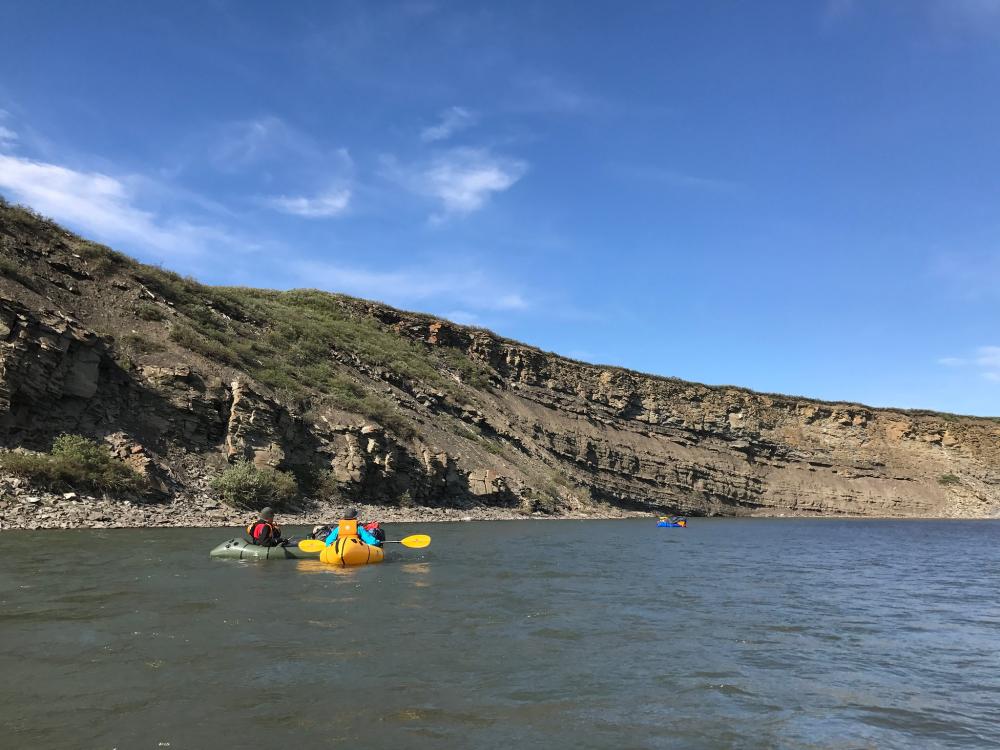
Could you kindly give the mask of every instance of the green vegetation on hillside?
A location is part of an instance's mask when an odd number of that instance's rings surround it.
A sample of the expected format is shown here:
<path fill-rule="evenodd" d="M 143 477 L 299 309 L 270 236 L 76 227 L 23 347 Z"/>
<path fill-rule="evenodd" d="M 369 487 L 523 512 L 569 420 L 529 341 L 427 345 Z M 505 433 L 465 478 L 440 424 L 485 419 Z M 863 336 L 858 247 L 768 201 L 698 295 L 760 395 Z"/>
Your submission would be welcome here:
<path fill-rule="evenodd" d="M 210 482 L 212 489 L 218 492 L 223 502 L 233 507 L 257 510 L 270 506 L 277 509 L 285 506 L 297 498 L 299 491 L 297 482 L 291 474 L 268 467 L 258 467 L 248 460 L 241 459 Z"/>
<path fill-rule="evenodd" d="M 54 439 L 50 454 L 12 452 L 0 454 L 0 470 L 26 479 L 35 486 L 53 490 L 76 489 L 118 494 L 141 494 L 149 489 L 145 477 L 112 456 L 108 448 L 81 436 L 64 434 Z"/>
<path fill-rule="evenodd" d="M 479 388 L 490 384 L 487 370 L 458 351 L 447 347 L 433 348 L 405 338 L 385 328 L 371 318 L 354 316 L 337 295 L 313 290 L 276 291 L 230 287 L 209 287 L 156 267 L 136 265 L 130 273 L 150 291 L 171 302 L 185 320 L 172 325 L 169 336 L 175 343 L 219 363 L 244 370 L 285 397 L 360 413 L 407 437 L 413 429 L 396 411 L 392 402 L 380 394 L 365 388 L 350 374 L 351 366 L 360 364 L 391 382 L 401 381 L 457 394 L 455 383 L 445 372 L 455 372 L 462 381 Z M 155 313 L 145 304 L 140 317 L 155 321 Z"/>

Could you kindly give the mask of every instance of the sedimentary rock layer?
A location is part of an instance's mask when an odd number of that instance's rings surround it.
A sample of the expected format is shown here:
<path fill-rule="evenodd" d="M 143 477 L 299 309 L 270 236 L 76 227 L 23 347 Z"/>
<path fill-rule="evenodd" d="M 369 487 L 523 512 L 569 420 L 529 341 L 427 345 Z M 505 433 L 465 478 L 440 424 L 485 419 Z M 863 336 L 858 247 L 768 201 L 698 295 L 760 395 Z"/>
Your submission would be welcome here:
<path fill-rule="evenodd" d="M 184 303 L 144 282 L 144 267 L 117 256 L 112 264 L 88 242 L 19 210 L 4 206 L 0 222 L 0 447 L 42 451 L 59 432 L 78 433 L 98 438 L 151 479 L 154 501 L 181 498 L 193 506 L 212 503 L 206 482 L 237 457 L 295 472 L 313 492 L 403 507 L 497 508 L 530 512 L 599 512 L 617 509 L 733 515 L 784 514 L 987 517 L 1000 512 L 1000 422 L 992 419 L 874 408 L 709 386 L 572 361 L 486 332 L 348 297 L 330 296 L 340 315 L 401 339 L 427 359 L 425 371 L 366 360 L 355 348 L 334 342 L 324 357 L 367 401 L 336 402 L 322 388 L 292 397 L 259 381 L 252 370 L 185 345 L 176 332 L 202 315 L 219 322 L 219 330 L 267 332 L 269 324 L 229 301 L 214 300 L 211 289 L 187 282 Z M 371 413 L 353 403 L 384 405 Z"/>

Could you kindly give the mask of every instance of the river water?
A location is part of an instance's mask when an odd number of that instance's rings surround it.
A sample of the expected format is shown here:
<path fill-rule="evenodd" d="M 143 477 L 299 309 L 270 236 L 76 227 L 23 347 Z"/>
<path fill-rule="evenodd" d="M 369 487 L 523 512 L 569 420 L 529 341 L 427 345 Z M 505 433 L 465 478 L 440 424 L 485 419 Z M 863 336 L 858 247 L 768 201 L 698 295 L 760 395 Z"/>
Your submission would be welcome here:
<path fill-rule="evenodd" d="M 434 543 L 424 551 L 394 547 L 383 565 L 342 571 L 313 561 L 246 562 L 209 559 L 208 550 L 228 536 L 226 530 L 182 529 L 3 533 L 0 537 L 0 742 L 5 747 L 95 749 L 252 747 L 491 748 L 776 748 L 1000 748 L 1000 522 L 959 522 L 694 519 L 688 529 L 656 529 L 652 520 L 458 523 L 390 526 L 390 535 L 430 532 Z"/>

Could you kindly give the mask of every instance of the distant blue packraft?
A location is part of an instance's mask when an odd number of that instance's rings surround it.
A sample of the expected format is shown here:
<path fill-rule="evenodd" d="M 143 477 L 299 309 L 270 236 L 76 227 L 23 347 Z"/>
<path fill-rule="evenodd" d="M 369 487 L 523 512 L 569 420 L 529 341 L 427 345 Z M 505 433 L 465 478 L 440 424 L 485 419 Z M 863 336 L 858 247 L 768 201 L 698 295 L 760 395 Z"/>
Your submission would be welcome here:
<path fill-rule="evenodd" d="M 687 519 L 682 517 L 673 516 L 669 517 L 660 517 L 657 523 L 657 527 L 683 528 L 687 526 Z"/>

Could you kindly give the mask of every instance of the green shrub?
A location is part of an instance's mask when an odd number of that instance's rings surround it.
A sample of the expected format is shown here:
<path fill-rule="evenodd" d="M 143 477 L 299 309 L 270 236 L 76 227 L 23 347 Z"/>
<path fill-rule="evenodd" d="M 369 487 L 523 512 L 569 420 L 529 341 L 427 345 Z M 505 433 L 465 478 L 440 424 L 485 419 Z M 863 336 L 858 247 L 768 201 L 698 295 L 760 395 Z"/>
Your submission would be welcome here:
<path fill-rule="evenodd" d="M 345 497 L 340 483 L 332 470 L 327 470 L 320 474 L 313 489 L 314 496 L 325 501 L 337 503 L 345 501 Z"/>
<path fill-rule="evenodd" d="M 121 337 L 121 344 L 136 353 L 145 354 L 162 351 L 164 347 L 159 341 L 152 340 L 140 335 L 130 333 Z"/>
<path fill-rule="evenodd" d="M 523 498 L 522 507 L 526 512 L 534 512 L 546 514 L 555 514 L 559 509 L 560 505 L 560 501 L 556 492 L 550 488 L 543 491 L 533 489 L 529 489 Z"/>
<path fill-rule="evenodd" d="M 243 364 L 238 352 L 215 340 L 203 336 L 190 326 L 182 324 L 172 328 L 169 335 L 170 339 L 190 350 L 208 358 L 235 367 L 239 367 Z"/>
<path fill-rule="evenodd" d="M 146 303 L 142 303 L 137 307 L 136 312 L 137 317 L 143 320 L 156 322 L 165 320 L 167 316 L 165 312 L 157 305 Z"/>
<path fill-rule="evenodd" d="M 0 276 L 4 276 L 22 285 L 29 289 L 36 290 L 36 284 L 29 274 L 22 273 L 24 266 L 6 257 L 0 256 Z"/>
<path fill-rule="evenodd" d="M 131 264 L 131 260 L 125 256 L 103 245 L 91 242 L 87 242 L 79 248 L 79 255 L 86 260 L 90 269 L 98 276 L 108 276 L 117 269 Z"/>
<path fill-rule="evenodd" d="M 149 489 L 147 479 L 125 464 L 114 458 L 106 448 L 82 436 L 64 434 L 55 439 L 50 454 L 7 453 L 0 455 L 0 469 L 27 479 L 34 485 L 52 490 L 75 489 L 84 489 L 113 494 L 143 493 Z"/>
<path fill-rule="evenodd" d="M 267 467 L 258 467 L 248 460 L 241 459 L 211 481 L 211 488 L 218 492 L 223 502 L 233 507 L 258 510 L 266 506 L 278 508 L 295 500 L 298 495 L 298 485 L 293 475 Z"/>
<path fill-rule="evenodd" d="M 945 474 L 940 476 L 938 480 L 939 484 L 944 485 L 956 485 L 962 483 L 959 477 L 953 474 Z"/>

